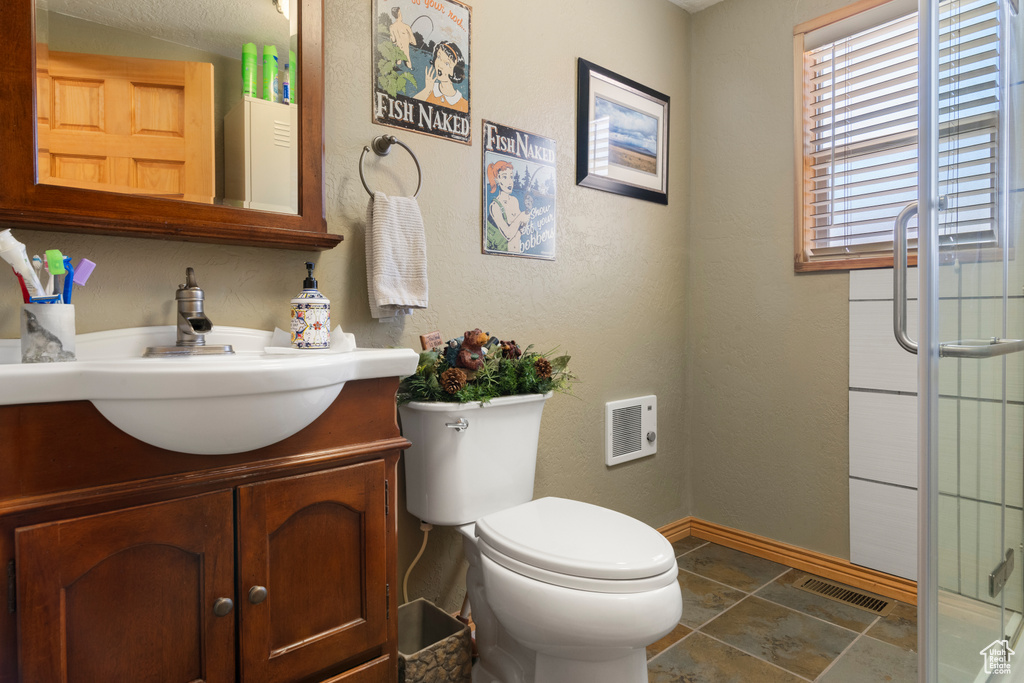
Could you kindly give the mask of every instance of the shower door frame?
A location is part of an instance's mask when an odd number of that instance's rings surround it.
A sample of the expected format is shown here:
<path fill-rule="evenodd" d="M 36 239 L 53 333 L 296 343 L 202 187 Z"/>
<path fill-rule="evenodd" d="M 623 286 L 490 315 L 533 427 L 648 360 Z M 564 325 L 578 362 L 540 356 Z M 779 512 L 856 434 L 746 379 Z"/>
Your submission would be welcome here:
<path fill-rule="evenodd" d="M 918 524 L 918 646 L 919 680 L 923 683 L 939 681 L 939 443 L 939 357 L 960 354 L 943 352 L 940 334 L 940 262 L 939 258 L 940 162 L 939 116 L 940 36 L 940 9 L 938 0 L 919 0 L 919 157 L 918 198 L 919 216 L 918 273 L 920 278 L 918 364 Z M 1011 143 L 1009 118 L 1012 111 L 1008 73 L 1012 18 L 1004 2 L 999 2 L 1001 20 L 999 85 L 1000 95 L 999 141 L 1000 147 L 996 213 L 997 231 L 1001 235 L 1003 283 L 1003 313 L 1000 337 L 1007 336 L 1008 273 L 1006 249 L 1010 248 L 1010 225 L 1009 190 Z M 1002 377 L 1003 410 L 1001 455 L 1002 459 L 1002 525 L 1000 531 L 1000 548 L 1006 548 L 1006 458 L 1008 453 L 1006 440 L 1007 364 L 1004 358 Z M 1000 637 L 1010 636 L 1015 643 L 1024 624 L 1018 622 L 1014 633 L 1008 634 L 1006 599 L 1003 591 L 1000 602 Z M 996 354 L 1019 351 L 1020 345 L 992 339 Z M 1024 549 L 1023 539 L 1013 539 L 1010 546 Z M 1011 580 L 1021 584 L 1024 572 L 1018 570 Z"/>
<path fill-rule="evenodd" d="M 939 355 L 938 314 L 939 272 L 938 249 L 939 109 L 938 105 L 939 39 L 939 3 L 935 0 L 919 0 L 918 53 L 919 82 L 918 249 L 919 301 L 918 379 L 918 620 L 918 673 L 920 683 L 933 683 L 938 680 L 938 468 L 936 457 L 938 442 L 938 361 Z"/>

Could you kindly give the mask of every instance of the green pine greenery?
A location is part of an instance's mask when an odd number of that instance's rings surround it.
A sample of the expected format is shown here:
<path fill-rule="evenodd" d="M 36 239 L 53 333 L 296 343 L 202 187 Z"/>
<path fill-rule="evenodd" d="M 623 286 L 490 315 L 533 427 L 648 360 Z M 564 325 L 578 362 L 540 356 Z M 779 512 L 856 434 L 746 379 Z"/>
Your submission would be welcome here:
<path fill-rule="evenodd" d="M 402 379 L 398 392 L 399 405 L 412 401 L 429 402 L 485 402 L 500 396 L 554 392 L 571 393 L 571 385 L 576 379 L 566 368 L 571 357 L 565 355 L 553 356 L 554 352 L 536 353 L 529 346 L 518 359 L 503 358 L 500 345 L 496 343 L 486 347 L 483 365 L 462 388 L 454 393 L 448 393 L 442 385 L 441 376 L 450 367 L 442 352 L 435 350 L 424 351 L 420 355 L 416 373 Z M 544 378 L 538 376 L 536 364 L 540 358 L 547 360 L 551 367 L 551 376 Z"/>
<path fill-rule="evenodd" d="M 378 51 L 381 56 L 377 64 L 378 74 L 377 79 L 379 87 L 394 98 L 400 92 L 404 93 L 408 83 L 417 88 L 416 79 L 413 74 L 407 71 L 401 71 L 396 64 L 406 60 L 405 54 L 387 38 L 378 41 Z M 387 37 L 387 31 L 383 32 Z"/>

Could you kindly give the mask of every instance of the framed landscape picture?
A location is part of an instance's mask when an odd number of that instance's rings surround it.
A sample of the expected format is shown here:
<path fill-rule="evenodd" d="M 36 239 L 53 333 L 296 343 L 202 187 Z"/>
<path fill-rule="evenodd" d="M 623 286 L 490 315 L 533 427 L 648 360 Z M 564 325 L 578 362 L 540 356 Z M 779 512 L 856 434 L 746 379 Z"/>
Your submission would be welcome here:
<path fill-rule="evenodd" d="M 668 170 L 669 97 L 654 90 L 583 59 L 578 59 L 577 139 L 577 184 L 583 186 L 667 205 Z"/>

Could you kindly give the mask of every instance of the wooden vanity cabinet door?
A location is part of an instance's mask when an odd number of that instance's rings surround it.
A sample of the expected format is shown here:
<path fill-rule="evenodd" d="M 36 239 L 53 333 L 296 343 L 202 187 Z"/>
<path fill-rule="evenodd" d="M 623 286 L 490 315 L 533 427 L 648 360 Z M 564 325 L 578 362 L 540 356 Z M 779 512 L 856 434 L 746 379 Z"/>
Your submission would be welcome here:
<path fill-rule="evenodd" d="M 238 490 L 238 517 L 241 680 L 245 683 L 280 683 L 308 680 L 315 674 L 334 674 L 345 661 L 353 667 L 379 654 L 387 639 L 385 478 L 386 472 L 383 459 L 359 464 L 242 486 Z M 266 588 L 266 598 L 255 604 L 249 597 L 251 589 Z"/>
<path fill-rule="evenodd" d="M 235 675 L 235 613 L 217 617 L 213 608 L 218 598 L 234 599 L 233 502 L 230 490 L 19 529 L 15 532 L 20 681 L 36 683 L 127 681 L 134 683 L 234 682 Z"/>

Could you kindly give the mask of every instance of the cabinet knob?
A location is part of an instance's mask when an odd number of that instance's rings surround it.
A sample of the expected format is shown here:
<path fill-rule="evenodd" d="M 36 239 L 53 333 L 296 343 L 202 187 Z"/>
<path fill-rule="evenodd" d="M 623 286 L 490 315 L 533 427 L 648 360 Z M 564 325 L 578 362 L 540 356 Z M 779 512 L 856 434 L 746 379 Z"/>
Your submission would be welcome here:
<path fill-rule="evenodd" d="M 233 601 L 228 598 L 219 598 L 215 601 L 213 610 L 215 615 L 219 617 L 223 617 L 230 613 L 233 608 Z"/>
<path fill-rule="evenodd" d="M 249 600 L 251 604 L 256 605 L 262 603 L 267 597 L 267 589 L 262 586 L 253 586 L 248 593 Z"/>

